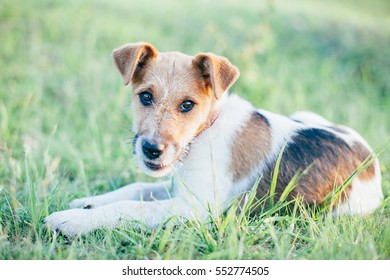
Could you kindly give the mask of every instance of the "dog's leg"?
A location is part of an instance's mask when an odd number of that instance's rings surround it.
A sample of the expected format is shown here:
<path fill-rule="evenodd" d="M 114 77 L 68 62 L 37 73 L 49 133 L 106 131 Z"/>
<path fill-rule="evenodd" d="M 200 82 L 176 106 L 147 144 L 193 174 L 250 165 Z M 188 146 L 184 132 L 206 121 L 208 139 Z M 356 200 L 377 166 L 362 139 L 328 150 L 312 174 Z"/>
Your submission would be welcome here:
<path fill-rule="evenodd" d="M 70 204 L 70 208 L 92 208 L 108 204 L 119 201 L 128 200 L 142 200 L 146 201 L 159 200 L 170 199 L 172 190 L 172 185 L 170 181 L 164 181 L 166 182 L 152 183 L 134 183 L 123 187 L 111 192 L 105 194 L 94 196 L 87 197 L 73 200 Z"/>
<path fill-rule="evenodd" d="M 195 217 L 204 217 L 208 211 L 201 206 L 195 206 L 194 203 L 190 203 L 186 198 L 180 196 L 172 199 L 157 201 L 121 201 L 90 209 L 71 209 L 53 213 L 46 219 L 46 223 L 54 230 L 58 230 L 69 236 L 84 234 L 99 228 L 113 228 L 123 223 L 137 220 L 142 222 L 151 227 L 155 227 L 163 222 L 168 218 L 174 216 L 179 216 L 188 219 Z"/>

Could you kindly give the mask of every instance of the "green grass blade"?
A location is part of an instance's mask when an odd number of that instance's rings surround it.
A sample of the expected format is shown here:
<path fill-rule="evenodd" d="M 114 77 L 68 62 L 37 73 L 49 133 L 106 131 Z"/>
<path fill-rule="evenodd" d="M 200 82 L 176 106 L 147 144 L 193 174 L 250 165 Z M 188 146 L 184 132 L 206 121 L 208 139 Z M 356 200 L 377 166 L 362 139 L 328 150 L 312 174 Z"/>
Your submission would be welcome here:
<path fill-rule="evenodd" d="M 278 156 L 273 173 L 272 180 L 270 188 L 270 207 L 272 208 L 274 204 L 274 199 L 277 182 L 279 171 L 280 165 L 284 151 L 285 148 L 287 144 L 286 142 L 282 147 Z"/>

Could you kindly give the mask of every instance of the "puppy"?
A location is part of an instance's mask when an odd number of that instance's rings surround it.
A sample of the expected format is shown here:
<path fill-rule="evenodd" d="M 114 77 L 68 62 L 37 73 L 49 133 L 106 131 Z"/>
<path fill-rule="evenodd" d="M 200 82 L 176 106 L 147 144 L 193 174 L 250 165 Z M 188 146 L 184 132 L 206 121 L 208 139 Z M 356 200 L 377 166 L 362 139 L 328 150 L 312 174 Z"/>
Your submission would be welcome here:
<path fill-rule="evenodd" d="M 113 228 L 124 222 L 139 220 L 151 227 L 155 227 L 174 215 L 189 219 L 204 219 L 210 215 L 217 215 L 229 207 L 233 198 L 251 190 L 257 181 L 256 194 L 259 199 L 270 195 L 270 188 L 277 159 L 281 156 L 274 198 L 278 200 L 291 179 L 296 181 L 290 197 L 301 197 L 309 204 L 322 204 L 328 195 L 344 184 L 346 187 L 333 206 L 333 215 L 352 214 L 367 214 L 380 205 L 383 198 L 379 163 L 369 145 L 352 129 L 334 124 L 313 113 L 299 112 L 289 118 L 256 108 L 247 101 L 235 95 L 226 93 L 239 76 L 239 70 L 225 58 L 209 53 L 202 53 L 193 57 L 177 52 L 158 52 L 155 47 L 147 43 L 126 44 L 113 51 L 113 59 L 126 85 L 132 84 L 132 105 L 134 112 L 134 152 L 141 168 L 150 176 L 157 177 L 173 174 L 172 179 L 158 183 L 134 183 L 107 194 L 74 200 L 70 205 L 72 209 L 51 214 L 46 220 L 49 226 L 69 236 L 83 234 L 99 228 Z"/>

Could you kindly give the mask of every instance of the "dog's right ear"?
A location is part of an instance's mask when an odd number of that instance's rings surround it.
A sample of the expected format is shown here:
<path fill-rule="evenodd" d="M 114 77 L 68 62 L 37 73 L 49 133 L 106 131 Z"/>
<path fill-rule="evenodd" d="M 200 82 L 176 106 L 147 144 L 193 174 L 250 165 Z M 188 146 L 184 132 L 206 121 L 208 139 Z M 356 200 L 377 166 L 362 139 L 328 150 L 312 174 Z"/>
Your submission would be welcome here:
<path fill-rule="evenodd" d="M 193 60 L 193 64 L 200 72 L 202 77 L 206 82 L 212 88 L 214 95 L 217 100 L 220 99 L 224 92 L 229 89 L 232 84 L 238 79 L 240 73 L 237 67 L 232 64 L 228 59 L 224 57 L 218 56 L 212 53 L 202 53 L 195 56 Z"/>
<path fill-rule="evenodd" d="M 156 58 L 158 55 L 158 51 L 150 44 L 142 42 L 137 43 L 132 43 L 124 45 L 114 50 L 112 54 L 115 64 L 117 67 L 123 78 L 124 84 L 127 85 L 136 79 L 141 77 L 142 70 L 149 61 L 150 60 Z"/>

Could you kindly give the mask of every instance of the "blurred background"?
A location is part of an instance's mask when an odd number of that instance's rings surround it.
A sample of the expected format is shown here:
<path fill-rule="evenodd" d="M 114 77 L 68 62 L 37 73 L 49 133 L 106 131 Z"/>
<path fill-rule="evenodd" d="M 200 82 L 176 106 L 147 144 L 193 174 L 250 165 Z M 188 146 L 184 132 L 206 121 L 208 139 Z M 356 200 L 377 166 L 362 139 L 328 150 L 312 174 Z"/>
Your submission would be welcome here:
<path fill-rule="evenodd" d="M 128 42 L 146 41 L 153 44 L 160 51 L 179 51 L 191 54 L 208 51 L 228 57 L 241 70 L 241 77 L 233 87 L 233 91 L 250 100 L 258 107 L 285 114 L 300 110 L 314 111 L 334 122 L 348 125 L 360 132 L 375 149 L 384 150 L 381 156 L 385 193 L 389 191 L 390 81 L 390 0 L 339 0 L 318 1 L 300 0 L 286 1 L 258 0 L 226 1 L 190 0 L 186 1 L 116 0 L 104 1 L 0 0 L 0 186 L 11 187 L 11 191 L 17 193 L 21 191 L 27 175 L 34 182 L 50 191 L 53 185 L 60 185 L 70 192 L 81 189 L 88 193 L 106 191 L 133 180 L 148 180 L 136 167 L 131 151 L 131 114 L 129 107 L 131 89 L 125 87 L 111 60 L 111 50 Z"/>

